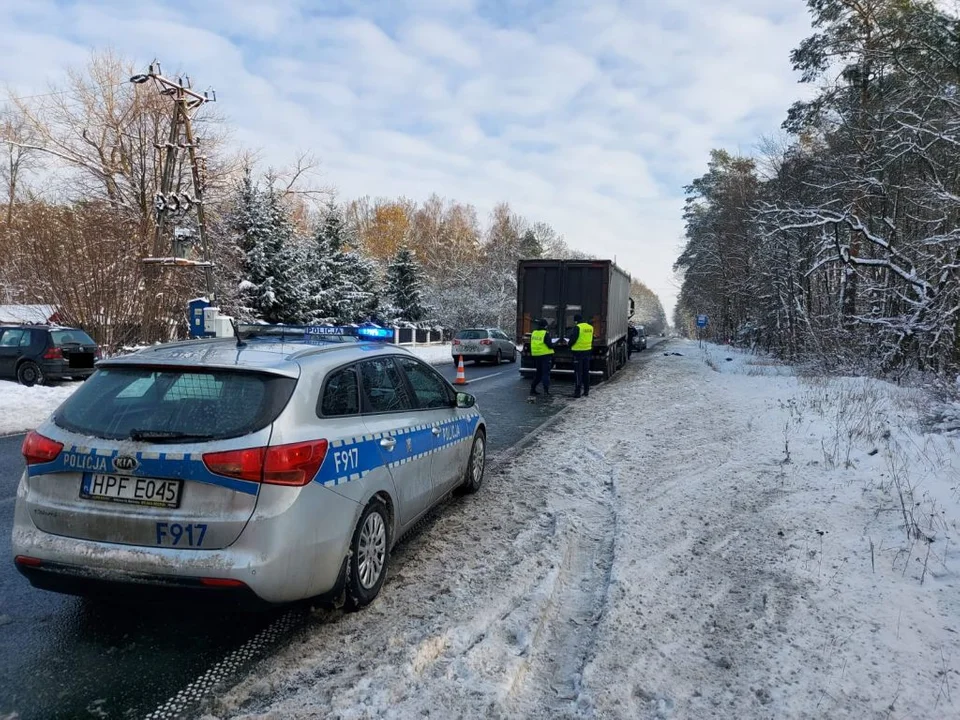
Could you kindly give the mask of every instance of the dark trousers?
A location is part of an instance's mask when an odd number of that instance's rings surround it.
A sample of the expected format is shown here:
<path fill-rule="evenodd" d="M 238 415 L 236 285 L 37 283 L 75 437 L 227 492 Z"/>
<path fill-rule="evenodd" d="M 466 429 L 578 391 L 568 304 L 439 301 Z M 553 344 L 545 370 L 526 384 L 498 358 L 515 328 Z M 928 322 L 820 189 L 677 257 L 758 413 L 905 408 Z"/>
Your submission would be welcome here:
<path fill-rule="evenodd" d="M 589 372 L 591 355 L 591 351 L 580 351 L 572 353 L 574 362 L 575 384 L 575 395 L 588 395 L 590 387 L 590 377 Z"/>
<path fill-rule="evenodd" d="M 534 379 L 531 388 L 531 394 L 536 394 L 537 385 L 542 383 L 543 387 L 545 393 L 549 393 L 550 377 L 550 372 L 552 364 L 552 358 L 550 355 L 534 357 L 535 371 Z"/>

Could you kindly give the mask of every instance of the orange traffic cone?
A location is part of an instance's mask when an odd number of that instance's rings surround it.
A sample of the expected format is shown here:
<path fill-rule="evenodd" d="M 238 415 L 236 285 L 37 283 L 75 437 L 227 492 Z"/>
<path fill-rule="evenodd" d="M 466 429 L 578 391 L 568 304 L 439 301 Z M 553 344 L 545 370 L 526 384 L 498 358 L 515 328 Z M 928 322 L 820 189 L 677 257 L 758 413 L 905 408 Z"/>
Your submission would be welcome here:
<path fill-rule="evenodd" d="M 456 378 L 453 384 L 459 385 L 463 385 L 468 384 L 465 375 L 464 363 L 462 355 L 460 355 Z"/>

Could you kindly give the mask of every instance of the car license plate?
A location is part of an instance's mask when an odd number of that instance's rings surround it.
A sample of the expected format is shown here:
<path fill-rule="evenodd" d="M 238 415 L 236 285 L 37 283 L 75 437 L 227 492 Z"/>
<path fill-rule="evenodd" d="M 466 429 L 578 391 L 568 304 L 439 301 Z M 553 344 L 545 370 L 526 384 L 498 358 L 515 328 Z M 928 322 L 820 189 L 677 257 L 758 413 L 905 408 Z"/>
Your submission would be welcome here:
<path fill-rule="evenodd" d="M 465 353 L 474 353 L 479 352 L 479 345 L 471 343 L 469 344 L 464 344 L 463 349 Z"/>
<path fill-rule="evenodd" d="M 80 497 L 87 499 L 169 508 L 179 508 L 182 480 L 158 479 L 99 473 L 85 473 L 81 484 Z"/>

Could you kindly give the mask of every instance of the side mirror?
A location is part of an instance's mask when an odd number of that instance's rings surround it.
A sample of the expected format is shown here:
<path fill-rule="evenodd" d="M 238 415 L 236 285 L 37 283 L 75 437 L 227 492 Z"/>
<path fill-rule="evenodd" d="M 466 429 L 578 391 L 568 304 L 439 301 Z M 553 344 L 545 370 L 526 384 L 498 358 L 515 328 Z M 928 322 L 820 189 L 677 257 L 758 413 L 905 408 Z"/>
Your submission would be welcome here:
<path fill-rule="evenodd" d="M 476 398 L 470 394 L 462 392 L 458 392 L 456 396 L 456 407 L 462 409 L 466 409 L 474 407 L 476 403 Z"/>

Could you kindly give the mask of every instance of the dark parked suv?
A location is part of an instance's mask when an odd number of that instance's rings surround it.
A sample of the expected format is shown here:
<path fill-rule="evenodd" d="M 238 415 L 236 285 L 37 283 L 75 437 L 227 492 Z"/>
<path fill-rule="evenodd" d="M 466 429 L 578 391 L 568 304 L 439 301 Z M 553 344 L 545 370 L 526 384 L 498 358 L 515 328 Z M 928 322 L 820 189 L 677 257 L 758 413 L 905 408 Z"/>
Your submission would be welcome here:
<path fill-rule="evenodd" d="M 72 379 L 84 379 L 93 373 L 95 360 L 101 357 L 100 349 L 92 339 L 82 330 L 67 327 L 36 325 L 0 326 L 0 377 L 16 378 L 22 385 L 31 386 L 53 380 Z"/>

